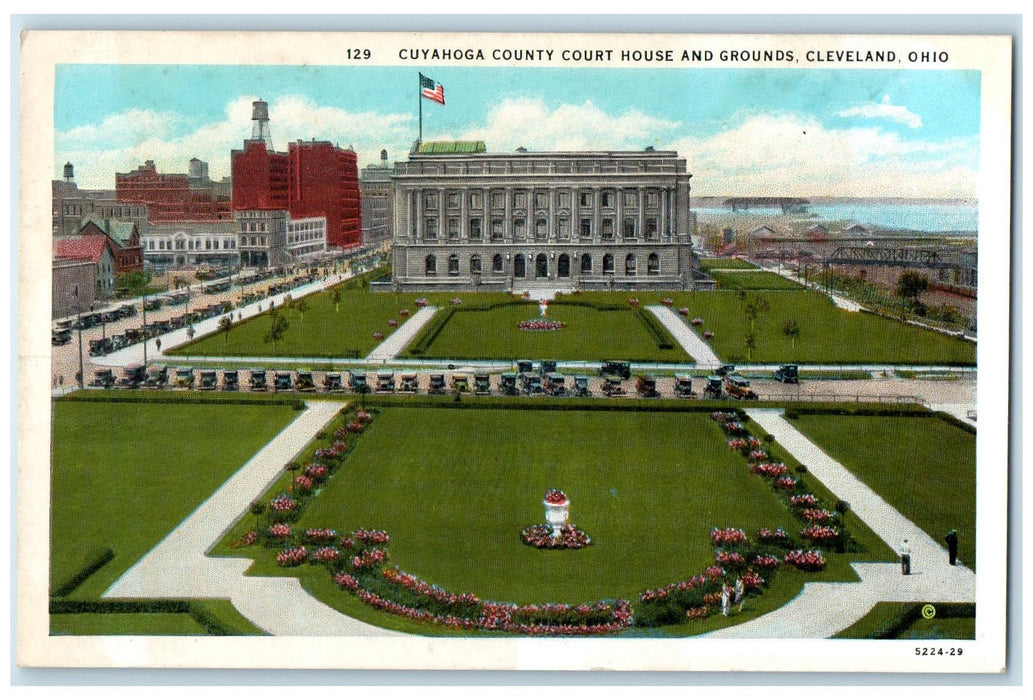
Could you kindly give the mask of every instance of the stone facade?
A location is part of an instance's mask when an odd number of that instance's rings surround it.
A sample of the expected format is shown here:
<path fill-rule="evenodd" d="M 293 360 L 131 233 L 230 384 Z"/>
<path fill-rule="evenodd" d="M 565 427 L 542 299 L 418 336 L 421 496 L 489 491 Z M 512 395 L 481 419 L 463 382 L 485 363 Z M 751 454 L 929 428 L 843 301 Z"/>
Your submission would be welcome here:
<path fill-rule="evenodd" d="M 366 249 L 377 248 L 391 242 L 392 234 L 393 185 L 392 180 L 393 171 L 387 162 L 387 152 L 382 150 L 380 163 L 367 166 L 360 171 L 359 186 L 361 203 L 362 245 Z"/>
<path fill-rule="evenodd" d="M 690 240 L 689 178 L 685 161 L 672 151 L 604 152 L 568 152 L 491 154 L 420 148 L 394 167 L 394 286 L 401 291 L 438 291 L 466 289 L 512 291 L 543 287 L 562 290 L 694 289 L 699 265 Z"/>

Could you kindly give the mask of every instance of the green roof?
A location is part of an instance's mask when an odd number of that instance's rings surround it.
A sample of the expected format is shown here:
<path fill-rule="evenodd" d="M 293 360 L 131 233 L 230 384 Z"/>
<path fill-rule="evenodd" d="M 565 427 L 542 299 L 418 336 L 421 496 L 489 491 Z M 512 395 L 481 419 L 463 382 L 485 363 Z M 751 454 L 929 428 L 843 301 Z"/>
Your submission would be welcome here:
<path fill-rule="evenodd" d="M 482 153 L 486 152 L 486 147 L 484 141 L 440 141 L 436 142 L 425 142 L 418 144 L 417 153 L 424 154 Z"/>

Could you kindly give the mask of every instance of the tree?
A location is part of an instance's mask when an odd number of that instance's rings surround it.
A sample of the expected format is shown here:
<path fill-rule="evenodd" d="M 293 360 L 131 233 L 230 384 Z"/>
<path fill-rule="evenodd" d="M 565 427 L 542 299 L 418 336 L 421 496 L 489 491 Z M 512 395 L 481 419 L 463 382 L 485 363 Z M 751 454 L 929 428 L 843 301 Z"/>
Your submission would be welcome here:
<path fill-rule="evenodd" d="M 339 313 L 339 307 L 341 300 L 341 293 L 339 288 L 336 287 L 332 290 L 331 299 L 334 305 L 335 311 Z"/>
<path fill-rule="evenodd" d="M 228 343 L 228 335 L 233 325 L 231 316 L 225 316 L 219 319 L 218 330 L 224 333 L 224 348 Z"/>
<path fill-rule="evenodd" d="M 785 336 L 790 339 L 794 350 L 796 349 L 797 339 L 800 333 L 799 323 L 794 319 L 786 319 L 783 324 L 782 331 Z"/>
<path fill-rule="evenodd" d="M 907 270 L 903 272 L 898 280 L 896 290 L 896 294 L 913 306 L 917 304 L 919 295 L 929 289 L 929 278 L 922 274 L 911 270 Z"/>
<path fill-rule="evenodd" d="M 756 338 L 752 332 L 746 335 L 744 340 L 744 344 L 747 352 L 747 360 L 752 362 L 752 352 L 756 346 Z"/>
<path fill-rule="evenodd" d="M 289 320 L 284 316 L 274 312 L 272 315 L 272 321 L 269 329 L 263 338 L 263 342 L 273 342 L 275 351 L 277 344 L 283 337 L 289 327 Z"/>
<path fill-rule="evenodd" d="M 307 300 L 304 298 L 300 298 L 293 303 L 293 308 L 300 314 L 302 323 L 304 322 L 304 313 L 308 310 L 309 306 Z"/>

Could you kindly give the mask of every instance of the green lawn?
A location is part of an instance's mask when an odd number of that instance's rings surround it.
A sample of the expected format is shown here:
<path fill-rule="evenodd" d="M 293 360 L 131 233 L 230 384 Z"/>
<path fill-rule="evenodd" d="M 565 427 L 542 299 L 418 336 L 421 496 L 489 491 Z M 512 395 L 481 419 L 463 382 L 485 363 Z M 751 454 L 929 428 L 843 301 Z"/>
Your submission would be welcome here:
<path fill-rule="evenodd" d="M 360 527 L 384 529 L 391 534 L 391 563 L 453 592 L 471 591 L 484 598 L 520 602 L 573 602 L 616 597 L 635 599 L 642 590 L 691 577 L 713 562 L 710 527 L 739 526 L 752 533 L 761 527 L 783 527 L 794 533 L 801 527 L 762 479 L 750 474 L 742 457 L 728 450 L 719 427 L 705 413 L 411 408 L 386 408 L 363 434 L 341 468 L 307 508 L 295 528 L 332 527 L 343 533 Z M 894 555 L 861 522 L 849 525 L 866 552 L 829 555 L 829 567 L 820 574 L 783 570 L 765 595 L 752 601 L 742 616 L 687 623 L 652 633 L 681 635 L 693 634 L 742 621 L 783 605 L 809 580 L 856 580 L 849 561 L 892 559 Z M 251 574 L 299 576 L 308 591 L 337 609 L 375 624 L 423 634 L 452 634 L 373 610 L 330 584 L 327 572 L 317 565 L 285 570 L 274 565 L 274 550 L 232 549 L 228 546 L 255 523 L 246 516 L 215 550 L 213 554 L 255 557 Z M 594 545 L 579 551 L 539 551 L 523 545 L 518 534 L 524 527 L 544 521 L 542 495 L 548 487 L 562 487 L 572 500 L 572 521 L 593 537 Z M 827 501 L 830 497 L 816 481 L 811 490 Z M 268 498 L 285 488 L 282 482 L 266 492 Z"/>
<path fill-rule="evenodd" d="M 78 613 L 76 614 L 56 614 L 51 616 L 50 625 L 50 635 L 146 635 L 150 634 L 200 636 L 207 634 L 206 629 L 188 614 L 139 613 Z"/>
<path fill-rule="evenodd" d="M 418 356 L 411 351 L 421 343 L 419 338 L 404 356 L 467 359 L 489 358 L 506 359 L 606 360 L 615 359 L 672 363 L 689 361 L 689 356 L 662 330 L 671 348 L 661 349 L 636 310 L 627 301 L 631 295 L 620 293 L 586 293 L 569 297 L 549 305 L 546 318 L 568 324 L 563 329 L 543 332 L 519 330 L 518 323 L 540 318 L 540 310 L 536 302 L 511 303 L 483 311 L 466 304 L 455 311 L 423 354 Z M 424 333 L 434 333 L 433 322 L 425 328 Z M 581 303 L 597 304 L 603 308 L 594 308 Z M 652 313 L 644 311 L 654 321 Z"/>
<path fill-rule="evenodd" d="M 803 414 L 792 421 L 795 425 L 905 516 L 941 544 L 946 533 L 952 528 L 959 532 L 959 560 L 975 570 L 976 510 L 975 500 L 976 482 L 975 436 L 936 417 L 925 418 L 812 415 Z"/>
<path fill-rule="evenodd" d="M 905 614 L 918 603 L 880 602 L 864 617 L 853 625 L 837 634 L 834 638 L 845 639 L 869 639 L 886 638 L 891 629 L 899 626 Z M 945 617 L 938 615 L 931 619 L 925 619 L 919 616 L 912 623 L 888 638 L 899 639 L 955 639 L 962 640 L 975 639 L 975 617 Z"/>
<path fill-rule="evenodd" d="M 734 290 L 738 289 L 750 291 L 757 290 L 804 290 L 803 285 L 772 272 L 759 271 L 745 271 L 727 272 L 713 271 L 708 274 L 717 281 L 717 290 Z"/>
<path fill-rule="evenodd" d="M 736 258 L 700 258 L 700 270 L 709 274 L 711 270 L 734 269 L 756 269 L 756 266 L 748 261 Z"/>
<path fill-rule="evenodd" d="M 97 597 L 189 514 L 298 414 L 288 406 L 215 405 L 58 401 L 53 404 L 51 547 L 51 586 L 62 583 L 79 570 L 91 551 L 105 547 L 113 549 L 115 557 L 70 594 L 75 598 Z"/>

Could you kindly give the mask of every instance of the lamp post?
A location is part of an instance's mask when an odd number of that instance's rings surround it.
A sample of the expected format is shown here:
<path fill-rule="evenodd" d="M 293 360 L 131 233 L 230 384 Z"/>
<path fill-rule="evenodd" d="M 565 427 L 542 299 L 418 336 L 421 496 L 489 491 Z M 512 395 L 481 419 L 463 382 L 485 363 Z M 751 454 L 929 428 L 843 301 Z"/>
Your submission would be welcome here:
<path fill-rule="evenodd" d="M 148 339 L 146 314 L 147 300 L 147 296 L 145 293 L 143 297 L 142 311 L 143 333 L 143 363 L 146 368 L 147 362 L 147 345 Z"/>
<path fill-rule="evenodd" d="M 82 333 L 81 312 L 82 308 L 79 295 L 78 285 L 75 285 L 73 294 L 76 300 L 78 340 L 79 365 L 78 382 L 81 391 L 84 387 L 84 371 L 83 356 Z"/>

